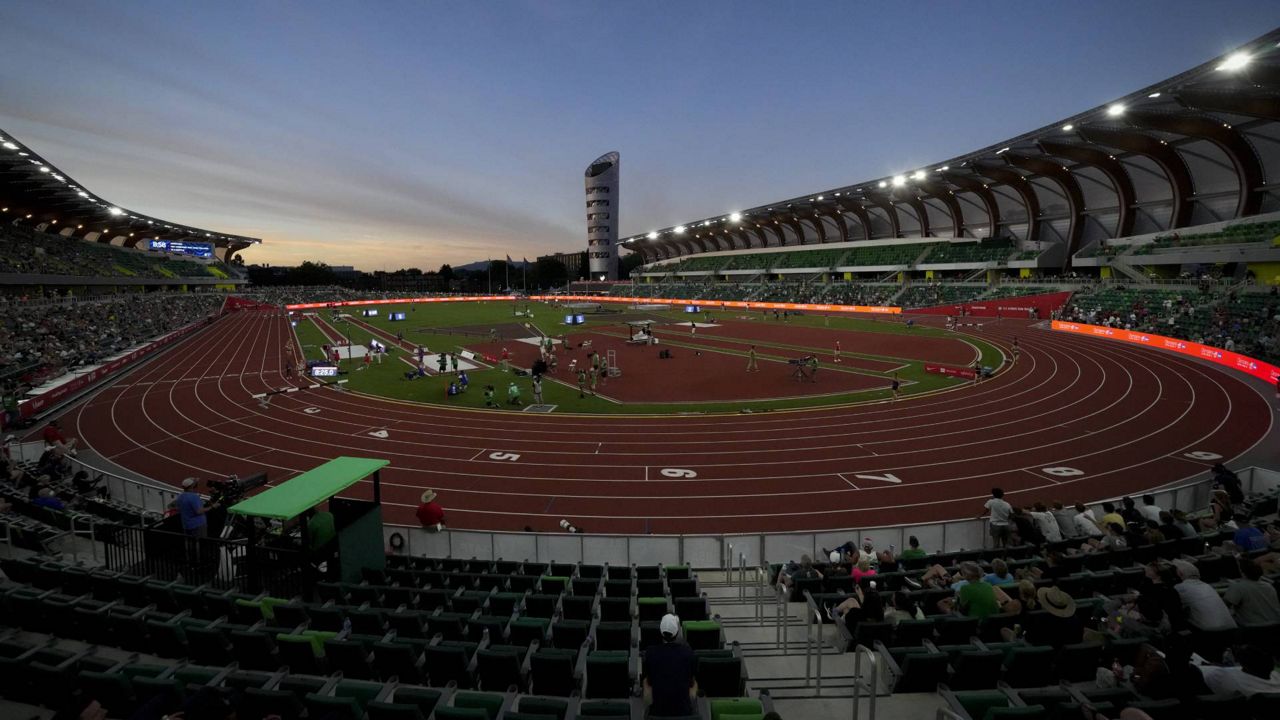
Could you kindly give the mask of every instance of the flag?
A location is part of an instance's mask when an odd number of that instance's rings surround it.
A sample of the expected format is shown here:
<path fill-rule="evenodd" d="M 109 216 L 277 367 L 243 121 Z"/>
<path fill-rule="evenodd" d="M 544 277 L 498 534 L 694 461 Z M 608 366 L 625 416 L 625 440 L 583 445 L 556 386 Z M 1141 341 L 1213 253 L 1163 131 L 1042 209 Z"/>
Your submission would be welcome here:
<path fill-rule="evenodd" d="M 508 263 L 512 263 L 513 261 L 510 255 L 508 254 L 506 257 L 506 262 Z"/>

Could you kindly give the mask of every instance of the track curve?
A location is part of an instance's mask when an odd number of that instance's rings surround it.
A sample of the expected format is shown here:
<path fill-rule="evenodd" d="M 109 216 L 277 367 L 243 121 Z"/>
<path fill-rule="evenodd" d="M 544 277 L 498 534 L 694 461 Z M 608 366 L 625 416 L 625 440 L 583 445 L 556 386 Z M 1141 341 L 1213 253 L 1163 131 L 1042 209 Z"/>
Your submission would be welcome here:
<path fill-rule="evenodd" d="M 1185 454 L 1206 451 L 1230 460 L 1251 448 L 1271 428 L 1272 408 L 1253 388 L 1231 374 L 1171 354 L 1037 329 L 1023 320 L 987 324 L 982 339 L 1006 347 L 1016 334 L 1022 349 L 1020 359 L 988 382 L 934 395 L 881 403 L 757 414 L 679 417 L 539 415 L 428 406 L 318 388 L 277 395 L 266 409 L 250 396 L 292 384 L 282 373 L 283 348 L 294 341 L 287 319 L 277 312 L 243 311 L 231 314 L 70 410 L 64 423 L 89 447 L 120 466 L 175 485 L 184 476 L 267 473 L 276 483 L 339 455 L 364 455 L 392 461 L 382 478 L 387 522 L 413 523 L 412 512 L 423 487 L 439 490 L 455 529 L 552 530 L 563 517 L 591 531 L 625 533 L 716 533 L 828 530 L 975 517 L 991 486 L 1003 486 L 1016 505 L 1036 500 L 1090 500 L 1164 485 L 1201 472 L 1208 464 Z"/>

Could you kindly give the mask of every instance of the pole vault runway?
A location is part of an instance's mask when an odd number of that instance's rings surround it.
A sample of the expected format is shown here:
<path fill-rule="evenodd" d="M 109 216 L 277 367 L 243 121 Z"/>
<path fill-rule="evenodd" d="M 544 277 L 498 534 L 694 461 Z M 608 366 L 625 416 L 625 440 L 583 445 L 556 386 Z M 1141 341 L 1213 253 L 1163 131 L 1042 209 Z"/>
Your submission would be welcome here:
<path fill-rule="evenodd" d="M 1019 361 L 989 381 L 931 396 L 870 404 L 757 414 L 653 417 L 514 413 L 429 406 L 342 392 L 282 376 L 282 359 L 295 340 L 287 319 L 276 312 L 245 311 L 231 314 L 67 412 L 63 425 L 90 448 L 120 466 L 176 486 L 186 476 L 246 475 L 265 470 L 274 484 L 341 454 L 382 458 L 392 463 L 382 476 L 386 521 L 414 525 L 413 511 L 423 488 L 437 489 L 453 529 L 554 531 L 563 517 L 593 533 L 717 533 L 830 530 L 977 517 L 992 485 L 1004 487 L 1012 503 L 1090 501 L 1173 483 L 1245 453 L 1269 432 L 1273 415 L 1266 398 L 1233 374 L 1157 351 L 1031 328 L 1026 321 L 989 322 L 979 336 L 1006 349 L 1016 333 L 1022 350 Z M 262 407 L 252 395 L 291 385 L 302 386 Z"/>

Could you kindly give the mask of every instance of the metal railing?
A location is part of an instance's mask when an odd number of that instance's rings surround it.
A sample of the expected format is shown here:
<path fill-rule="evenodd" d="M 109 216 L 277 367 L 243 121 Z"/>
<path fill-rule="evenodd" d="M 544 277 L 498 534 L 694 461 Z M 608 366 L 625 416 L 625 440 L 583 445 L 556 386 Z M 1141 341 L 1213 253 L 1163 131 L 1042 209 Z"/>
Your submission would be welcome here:
<path fill-rule="evenodd" d="M 177 532 L 153 528 L 119 527 L 112 541 L 104 543 L 105 566 L 110 570 L 167 581 L 181 580 L 188 585 L 207 584 L 217 588 L 251 593 L 266 592 L 279 598 L 308 594 L 315 576 L 308 562 L 308 554 L 295 547 L 280 548 L 259 544 L 250 546 L 245 539 L 198 538 Z"/>
<path fill-rule="evenodd" d="M 869 691 L 869 720 L 875 720 L 877 697 L 879 693 L 879 674 L 880 662 L 876 652 L 860 644 L 855 647 L 855 678 L 852 705 L 852 720 L 858 720 L 860 713 L 860 705 L 863 674 L 862 673 L 862 658 L 866 656 L 871 665 L 869 682 L 867 683 Z"/>
<path fill-rule="evenodd" d="M 984 549 L 990 540 L 984 520 L 966 519 L 962 520 L 804 533 L 758 533 L 731 535 L 622 535 L 450 530 L 430 533 L 416 526 L 384 524 L 384 536 L 400 535 L 404 543 L 401 555 L 490 559 L 515 558 L 537 562 L 579 562 L 622 565 L 678 562 L 697 568 L 723 568 L 730 583 L 736 564 L 739 584 L 744 582 L 743 564 L 764 567 L 790 561 L 802 555 L 819 556 L 821 549 L 841 545 L 851 537 L 871 538 L 876 547 L 907 547 L 907 538 L 914 536 L 929 553 Z M 165 513 L 179 491 L 152 481 L 139 481 L 97 468 L 78 458 L 70 459 L 75 467 L 105 477 L 110 496 L 148 512 Z M 1211 494 L 1212 478 L 1203 478 L 1151 491 L 1162 508 L 1206 508 Z M 1280 487 L 1280 471 L 1251 467 L 1238 471 L 1246 494 Z M 37 460 L 44 447 L 39 442 L 12 446 L 15 457 Z M 1089 505 L 1095 507 L 1120 498 L 1103 498 Z"/>

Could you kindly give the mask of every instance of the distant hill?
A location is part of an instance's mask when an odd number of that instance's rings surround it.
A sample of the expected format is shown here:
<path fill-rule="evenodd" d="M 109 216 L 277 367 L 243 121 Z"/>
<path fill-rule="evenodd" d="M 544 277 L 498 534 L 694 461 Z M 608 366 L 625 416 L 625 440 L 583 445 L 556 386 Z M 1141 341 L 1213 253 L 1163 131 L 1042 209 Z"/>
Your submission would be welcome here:
<path fill-rule="evenodd" d="M 486 271 L 491 260 L 481 260 L 459 266 L 452 266 L 455 271 Z M 520 268 L 526 265 L 532 269 L 533 262 L 524 263 L 519 260 L 514 260 L 511 264 L 511 268 Z"/>

